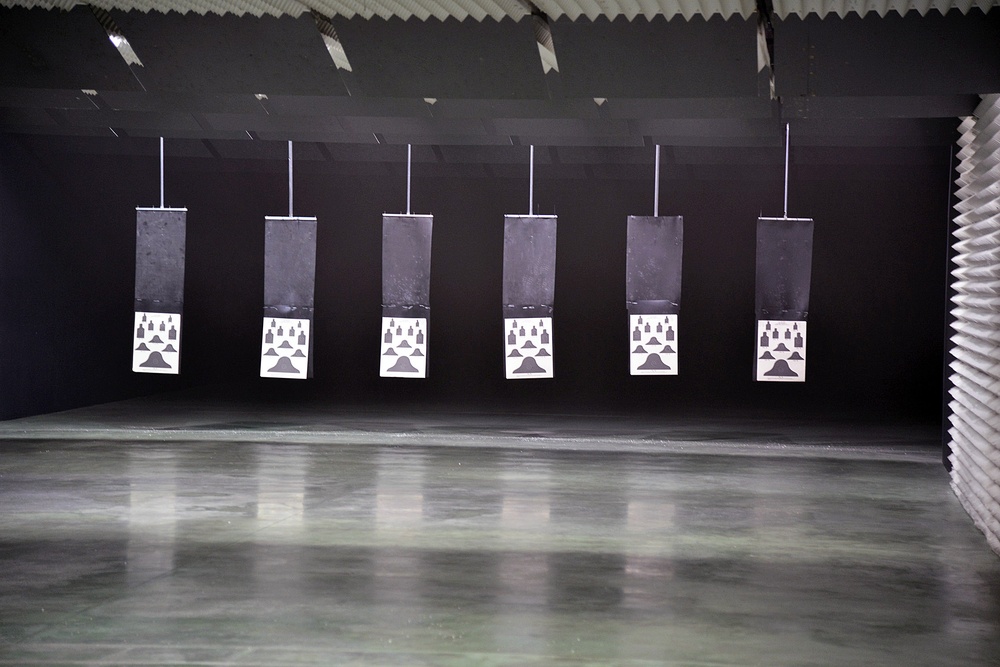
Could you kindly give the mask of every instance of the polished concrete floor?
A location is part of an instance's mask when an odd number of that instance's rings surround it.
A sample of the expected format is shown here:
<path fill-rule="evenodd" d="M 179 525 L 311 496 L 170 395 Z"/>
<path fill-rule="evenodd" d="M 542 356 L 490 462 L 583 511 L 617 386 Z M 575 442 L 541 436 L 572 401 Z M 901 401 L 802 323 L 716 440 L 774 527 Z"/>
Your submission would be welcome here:
<path fill-rule="evenodd" d="M 318 414 L 170 405 L 159 413 L 142 401 L 0 424 L 0 665 L 665 665 L 716 666 L 907 665 L 997 665 L 1000 657 L 1000 563 L 952 496 L 932 434 L 742 421 L 643 422 L 590 418 L 452 415 Z"/>

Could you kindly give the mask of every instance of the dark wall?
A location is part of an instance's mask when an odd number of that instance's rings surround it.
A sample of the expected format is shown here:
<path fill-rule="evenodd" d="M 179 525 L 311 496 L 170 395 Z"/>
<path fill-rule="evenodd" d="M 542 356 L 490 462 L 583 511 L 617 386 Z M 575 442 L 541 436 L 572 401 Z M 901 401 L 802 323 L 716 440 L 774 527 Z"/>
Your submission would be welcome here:
<path fill-rule="evenodd" d="M 119 369 L 123 359 L 119 352 L 131 342 L 127 331 L 121 331 L 121 293 L 131 296 L 122 264 L 134 250 L 134 223 L 132 219 L 133 246 L 120 232 L 128 223 L 121 213 L 128 206 L 99 190 L 91 191 L 86 199 L 70 194 L 64 184 L 75 176 L 66 164 L 41 162 L 20 143 L 0 134 L 0 370 L 0 420 L 117 399 L 156 390 Z M 183 386 L 175 378 L 161 385 L 168 388 Z"/>
<path fill-rule="evenodd" d="M 753 382 L 755 225 L 758 214 L 781 215 L 783 168 L 744 164 L 717 148 L 702 153 L 703 161 L 665 164 L 660 213 L 685 216 L 684 290 L 680 320 L 680 376 L 629 377 L 624 286 L 626 215 L 652 213 L 652 149 L 648 165 L 542 164 L 536 168 L 536 211 L 559 214 L 554 340 L 555 380 L 508 381 L 503 378 L 501 291 L 503 214 L 527 212 L 527 169 L 446 170 L 441 164 L 414 165 L 413 212 L 434 214 L 428 380 L 379 379 L 381 213 L 405 210 L 405 171 L 393 146 L 384 161 L 344 166 L 316 159 L 296 162 L 295 214 L 319 217 L 314 380 L 304 383 L 257 378 L 263 284 L 263 216 L 287 214 L 287 179 L 282 161 L 167 158 L 167 205 L 189 207 L 182 378 L 132 375 L 129 350 L 134 269 L 134 207 L 155 205 L 159 199 L 156 157 L 40 154 L 43 165 L 26 179 L 12 150 L 30 142 L 5 140 L 0 182 L 3 210 L 3 417 L 197 384 L 231 383 L 260 395 L 386 403 L 446 402 L 484 410 L 562 410 L 667 411 L 705 408 L 789 413 L 940 418 L 949 148 L 897 151 L 898 161 L 865 149 L 803 149 L 794 154 L 789 215 L 816 218 L 807 384 L 770 384 Z M 72 327 L 49 302 L 72 308 Z M 30 336 L 23 331 L 22 308 L 33 314 Z M 7 378 L 23 383 L 13 393 Z"/>

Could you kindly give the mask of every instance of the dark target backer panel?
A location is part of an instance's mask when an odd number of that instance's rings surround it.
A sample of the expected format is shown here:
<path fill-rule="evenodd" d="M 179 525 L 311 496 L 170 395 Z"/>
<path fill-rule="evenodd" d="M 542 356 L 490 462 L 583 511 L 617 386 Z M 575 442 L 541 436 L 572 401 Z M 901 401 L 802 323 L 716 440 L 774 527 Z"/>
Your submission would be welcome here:
<path fill-rule="evenodd" d="M 383 219 L 382 260 L 382 319 L 380 353 L 380 377 L 424 378 L 427 374 L 430 275 L 433 217 L 429 215 L 400 215 L 384 214 Z"/>
<path fill-rule="evenodd" d="M 551 216 L 507 215 L 504 222 L 503 301 L 506 379 L 553 378 L 552 335 L 552 318 L 554 297 L 557 217 Z"/>
<path fill-rule="evenodd" d="M 809 308 L 814 220 L 810 218 L 762 218 L 757 223 L 756 288 L 755 306 L 757 323 L 754 373 L 756 381 L 804 382 L 806 375 L 806 322 Z"/>
<path fill-rule="evenodd" d="M 678 318 L 680 310 L 683 249 L 683 216 L 629 216 L 627 223 L 626 288 L 626 303 L 629 316 L 629 348 L 630 374 L 635 375 L 676 375 L 678 371 Z"/>
<path fill-rule="evenodd" d="M 313 334 L 317 220 L 312 217 L 265 217 L 264 298 L 260 376 L 265 377 L 295 379 L 305 379 L 313 376 Z"/>
<path fill-rule="evenodd" d="M 145 373 L 178 374 L 180 365 L 181 320 L 183 312 L 187 209 L 136 208 L 136 260 L 134 306 L 134 327 L 132 351 L 132 368 L 134 372 Z"/>

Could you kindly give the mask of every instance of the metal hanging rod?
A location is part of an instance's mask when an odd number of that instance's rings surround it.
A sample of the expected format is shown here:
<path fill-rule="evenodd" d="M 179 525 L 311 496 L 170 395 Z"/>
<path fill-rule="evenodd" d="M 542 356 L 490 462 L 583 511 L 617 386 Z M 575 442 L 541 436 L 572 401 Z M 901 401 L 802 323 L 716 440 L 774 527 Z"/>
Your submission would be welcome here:
<path fill-rule="evenodd" d="M 164 138 L 160 136 L 160 209 L 165 208 L 164 171 Z"/>
<path fill-rule="evenodd" d="M 660 145 L 657 144 L 655 150 L 655 164 L 654 187 L 654 217 L 658 217 L 659 213 L 659 196 L 660 174 Z"/>
<path fill-rule="evenodd" d="M 293 212 L 293 143 L 290 139 L 288 142 L 288 208 L 289 212 L 288 214 L 289 218 L 294 217 Z"/>
<path fill-rule="evenodd" d="M 529 216 L 533 214 L 534 210 L 533 205 L 533 196 L 534 174 L 534 146 L 530 145 L 530 157 L 529 180 Z"/>
<path fill-rule="evenodd" d="M 790 135 L 789 124 L 786 122 L 785 153 L 784 188 L 784 209 L 783 216 L 786 220 L 788 217 L 788 194 L 789 172 L 789 155 Z"/>

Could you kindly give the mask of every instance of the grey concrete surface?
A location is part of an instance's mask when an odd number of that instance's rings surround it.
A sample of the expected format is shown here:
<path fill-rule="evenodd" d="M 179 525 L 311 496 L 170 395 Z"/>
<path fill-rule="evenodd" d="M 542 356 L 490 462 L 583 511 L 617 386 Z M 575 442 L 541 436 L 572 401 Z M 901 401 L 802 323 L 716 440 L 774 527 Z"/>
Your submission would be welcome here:
<path fill-rule="evenodd" d="M 1000 563 L 951 494 L 931 433 L 874 426 L 866 429 L 750 420 L 657 420 L 559 415 L 400 414 L 198 405 L 161 397 L 0 424 L 0 665 L 667 665 L 671 666 L 994 665 L 1000 652 Z"/>

